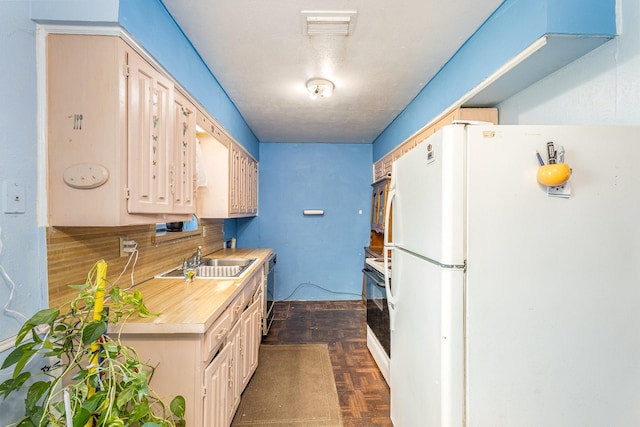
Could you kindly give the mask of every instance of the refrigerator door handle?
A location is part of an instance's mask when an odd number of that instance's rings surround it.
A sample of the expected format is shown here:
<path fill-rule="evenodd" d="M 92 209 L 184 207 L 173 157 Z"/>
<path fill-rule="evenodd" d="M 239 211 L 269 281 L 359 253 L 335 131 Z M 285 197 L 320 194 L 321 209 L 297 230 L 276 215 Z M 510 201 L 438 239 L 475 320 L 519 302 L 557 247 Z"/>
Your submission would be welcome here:
<path fill-rule="evenodd" d="M 391 284 L 390 269 L 388 268 L 389 252 L 393 253 L 395 249 L 394 247 L 384 247 L 384 268 L 385 272 L 384 277 L 384 284 L 386 293 L 387 305 L 389 310 L 390 326 L 391 331 L 395 330 L 396 300 L 394 296 L 391 288 Z"/>
<path fill-rule="evenodd" d="M 395 186 L 391 186 L 388 193 L 387 198 L 385 212 L 384 244 L 383 254 L 384 264 L 384 269 L 385 287 L 387 299 L 387 304 L 389 309 L 390 323 L 390 328 L 393 332 L 395 323 L 395 307 L 396 301 L 391 288 L 391 281 L 389 263 L 389 254 L 395 250 L 395 245 L 389 241 L 389 225 L 391 206 L 396 195 Z"/>
<path fill-rule="evenodd" d="M 390 215 L 392 204 L 396 196 L 396 190 L 393 184 L 388 191 L 385 209 L 384 230 L 384 236 L 383 241 L 384 247 L 391 247 L 395 246 L 394 243 L 389 240 L 390 239 L 389 235 Z M 385 250 L 385 262 L 386 264 L 386 252 Z M 385 264 L 385 268 L 387 267 Z"/>

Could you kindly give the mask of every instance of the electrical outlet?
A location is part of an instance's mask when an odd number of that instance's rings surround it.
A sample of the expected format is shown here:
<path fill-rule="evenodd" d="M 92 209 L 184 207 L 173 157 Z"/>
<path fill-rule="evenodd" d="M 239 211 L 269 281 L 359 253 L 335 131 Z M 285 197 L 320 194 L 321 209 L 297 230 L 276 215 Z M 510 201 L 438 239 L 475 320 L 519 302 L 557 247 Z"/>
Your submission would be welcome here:
<path fill-rule="evenodd" d="M 119 237 L 120 258 L 121 257 L 126 257 L 131 253 L 135 251 L 137 246 L 137 242 L 135 240 L 131 240 L 121 237 Z"/>
<path fill-rule="evenodd" d="M 25 190 L 23 185 L 21 182 L 12 180 L 5 180 L 3 183 L 3 209 L 4 213 L 20 214 L 25 213 Z"/>

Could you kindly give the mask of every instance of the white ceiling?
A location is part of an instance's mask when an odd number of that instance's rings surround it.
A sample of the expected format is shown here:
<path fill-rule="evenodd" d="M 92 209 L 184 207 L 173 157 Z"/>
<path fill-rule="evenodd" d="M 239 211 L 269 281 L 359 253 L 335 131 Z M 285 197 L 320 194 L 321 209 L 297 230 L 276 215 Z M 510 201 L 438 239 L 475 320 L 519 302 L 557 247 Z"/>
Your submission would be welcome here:
<path fill-rule="evenodd" d="M 328 142 L 371 143 L 411 101 L 446 62 L 500 4 L 501 0 L 178 0 L 162 0 L 165 5 L 236 106 L 260 142 Z M 304 21 L 302 11 L 357 11 L 353 32 L 347 36 L 310 36 L 303 33 Z M 311 99 L 305 87 L 305 82 L 312 77 L 328 78 L 335 83 L 335 91 L 331 97 Z"/>

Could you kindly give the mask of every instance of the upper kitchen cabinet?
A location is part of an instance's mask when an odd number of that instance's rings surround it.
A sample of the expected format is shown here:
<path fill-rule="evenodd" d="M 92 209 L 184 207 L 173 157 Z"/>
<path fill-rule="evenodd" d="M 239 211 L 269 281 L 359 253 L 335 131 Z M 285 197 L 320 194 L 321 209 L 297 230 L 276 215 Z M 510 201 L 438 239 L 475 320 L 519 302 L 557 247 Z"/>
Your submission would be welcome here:
<path fill-rule="evenodd" d="M 387 197 L 390 181 L 390 177 L 384 177 L 372 184 L 373 189 L 372 196 L 371 219 L 371 230 L 381 233 L 384 233 L 385 225 L 385 210 L 387 201 Z"/>
<path fill-rule="evenodd" d="M 197 137 L 202 164 L 200 169 L 204 173 L 198 178 L 197 199 L 197 215 L 202 218 L 231 218 L 256 216 L 258 209 L 258 162 L 209 118 L 198 111 L 197 120 L 198 126 Z"/>
<path fill-rule="evenodd" d="M 119 37 L 57 34 L 47 36 L 47 118 L 49 224 L 56 226 L 111 226 L 187 220 L 195 211 L 195 107 L 177 91 L 172 80 L 155 68 Z"/>
<path fill-rule="evenodd" d="M 421 142 L 433 134 L 444 126 L 451 124 L 455 121 L 481 121 L 496 124 L 498 123 L 498 110 L 495 108 L 457 108 L 447 113 L 436 121 L 428 125 L 415 135 L 409 138 L 379 160 L 374 163 L 374 181 L 390 175 L 393 162 L 408 152 Z"/>

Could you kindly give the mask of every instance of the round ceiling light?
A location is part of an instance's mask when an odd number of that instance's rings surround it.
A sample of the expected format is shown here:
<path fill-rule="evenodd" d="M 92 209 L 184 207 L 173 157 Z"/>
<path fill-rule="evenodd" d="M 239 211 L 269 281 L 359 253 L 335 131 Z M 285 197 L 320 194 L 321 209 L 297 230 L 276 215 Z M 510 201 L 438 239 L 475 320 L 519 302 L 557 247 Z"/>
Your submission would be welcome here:
<path fill-rule="evenodd" d="M 331 95 L 335 87 L 335 85 L 330 81 L 326 79 L 320 78 L 313 78 L 308 80 L 306 84 L 307 89 L 309 92 L 312 99 L 319 97 L 327 97 Z"/>

